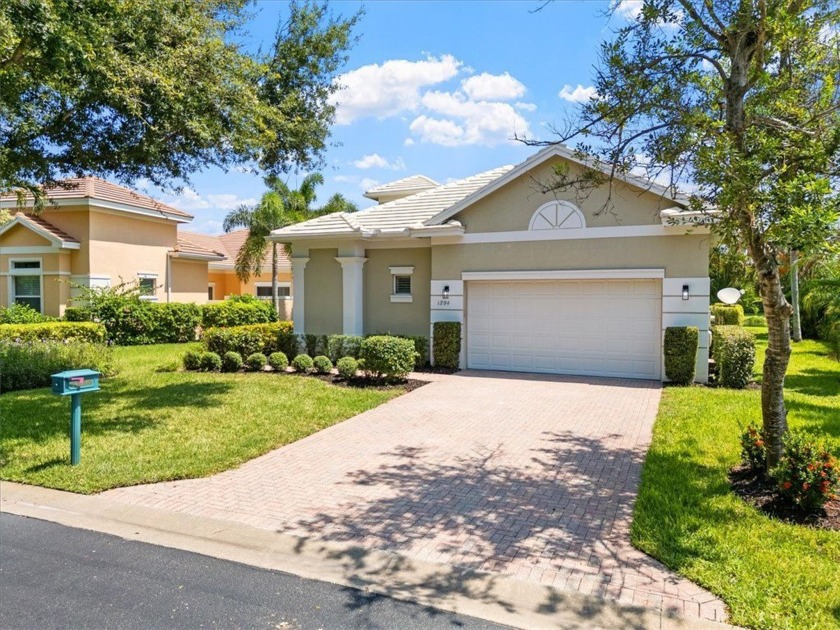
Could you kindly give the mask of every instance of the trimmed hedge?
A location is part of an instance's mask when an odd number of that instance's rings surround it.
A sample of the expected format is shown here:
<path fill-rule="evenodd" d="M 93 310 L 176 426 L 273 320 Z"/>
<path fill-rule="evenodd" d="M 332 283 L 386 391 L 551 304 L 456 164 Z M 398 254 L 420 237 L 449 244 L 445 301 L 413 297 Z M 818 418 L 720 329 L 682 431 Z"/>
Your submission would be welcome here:
<path fill-rule="evenodd" d="M 199 364 L 199 370 L 205 372 L 216 372 L 221 371 L 222 365 L 222 359 L 217 353 L 211 352 L 205 352 L 200 355 Z"/>
<path fill-rule="evenodd" d="M 752 377 L 755 359 L 755 339 L 753 334 L 740 326 L 730 325 L 714 326 L 712 330 L 712 355 L 717 367 L 719 383 L 725 387 L 740 389 L 744 388 L 750 381 Z"/>
<path fill-rule="evenodd" d="M 0 393 L 9 391 L 47 387 L 51 384 L 51 375 L 58 372 L 74 369 L 91 369 L 99 371 L 105 376 L 111 376 L 116 372 L 111 349 L 103 344 L 76 341 L 68 342 L 55 340 L 19 342 L 0 340 Z"/>
<path fill-rule="evenodd" d="M 182 360 L 184 369 L 189 371 L 198 370 L 200 367 L 202 351 L 194 349 L 190 349 L 183 355 Z"/>
<path fill-rule="evenodd" d="M 277 352 L 281 352 L 293 356 L 297 354 L 298 338 L 293 332 L 293 323 L 286 321 L 272 323 L 207 329 L 202 338 L 202 343 L 207 350 L 221 354 L 230 351 L 235 351 L 246 357 L 258 352 L 267 355 Z"/>
<path fill-rule="evenodd" d="M 330 335 L 327 339 L 326 350 L 326 354 L 335 364 L 341 357 L 347 357 L 358 358 L 361 344 L 365 337 L 350 335 Z"/>
<path fill-rule="evenodd" d="M 313 360 L 308 354 L 300 354 L 295 356 L 291 363 L 292 367 L 296 372 L 306 373 L 313 369 L 314 365 Z"/>
<path fill-rule="evenodd" d="M 336 366 L 339 376 L 345 380 L 349 380 L 355 377 L 358 370 L 358 362 L 353 356 L 346 356 L 338 359 Z"/>
<path fill-rule="evenodd" d="M 104 343 L 106 339 L 106 328 L 100 324 L 89 322 L 62 322 L 58 321 L 33 324 L 0 324 L 0 340 L 21 341 L 74 341 L 94 343 Z"/>
<path fill-rule="evenodd" d="M 93 320 L 102 323 L 106 327 L 108 340 L 118 345 L 148 345 L 160 343 L 182 343 L 196 340 L 198 328 L 202 321 L 202 307 L 192 303 L 159 303 L 130 299 L 118 300 L 102 301 L 94 310 L 81 307 L 70 307 L 65 310 L 65 320 L 77 322 Z"/>
<path fill-rule="evenodd" d="M 714 325 L 732 325 L 743 326 L 745 317 L 743 308 L 740 304 L 730 305 L 721 303 L 711 304 L 710 310 L 711 314 L 714 318 Z"/>
<path fill-rule="evenodd" d="M 240 298 L 228 299 L 223 302 L 202 306 L 202 324 L 205 328 L 218 327 L 227 327 L 249 325 L 273 322 L 277 320 L 277 316 L 269 301 L 255 299 L 246 299 Z"/>
<path fill-rule="evenodd" d="M 435 366 L 450 369 L 458 369 L 459 365 L 461 348 L 461 324 L 458 322 L 436 322 L 433 326 L 433 354 Z"/>
<path fill-rule="evenodd" d="M 767 325 L 766 318 L 762 315 L 749 315 L 744 317 L 744 326 L 758 327 L 762 327 Z"/>
<path fill-rule="evenodd" d="M 242 357 L 238 352 L 228 351 L 222 357 L 222 366 L 221 368 L 223 372 L 238 372 L 243 366 L 243 361 Z"/>
<path fill-rule="evenodd" d="M 282 352 L 273 352 L 268 357 L 268 363 L 272 369 L 278 372 L 284 372 L 289 365 L 289 361 L 287 355 Z"/>
<path fill-rule="evenodd" d="M 417 352 L 413 341 L 392 336 L 373 336 L 367 338 L 361 343 L 360 356 L 365 371 L 375 377 L 389 380 L 405 378 L 415 366 Z"/>
<path fill-rule="evenodd" d="M 313 358 L 313 365 L 316 373 L 321 374 L 326 374 L 330 373 L 333 368 L 333 363 L 327 356 L 320 355 Z"/>
<path fill-rule="evenodd" d="M 665 370 L 667 379 L 679 385 L 690 385 L 694 380 L 696 368 L 696 360 L 699 341 L 699 332 L 697 327 L 669 327 L 665 329 L 664 344 L 664 356 Z"/>
<path fill-rule="evenodd" d="M 267 363 L 267 359 L 266 355 L 260 352 L 257 352 L 250 355 L 246 358 L 245 363 L 250 370 L 257 371 L 263 371 Z"/>

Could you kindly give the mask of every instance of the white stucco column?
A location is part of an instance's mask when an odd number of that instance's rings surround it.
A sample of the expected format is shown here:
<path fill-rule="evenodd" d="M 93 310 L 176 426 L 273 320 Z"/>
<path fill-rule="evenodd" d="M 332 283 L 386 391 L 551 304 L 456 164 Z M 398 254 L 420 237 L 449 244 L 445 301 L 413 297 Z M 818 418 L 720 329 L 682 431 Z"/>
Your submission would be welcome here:
<path fill-rule="evenodd" d="M 304 279 L 306 263 L 310 260 L 309 257 L 291 257 L 292 277 L 293 306 L 292 315 L 295 334 L 303 334 L 305 331 L 305 314 L 304 310 L 305 302 L 305 283 Z"/>
<path fill-rule="evenodd" d="M 342 267 L 343 289 L 343 335 L 363 335 L 363 266 L 367 258 L 360 256 L 345 256 L 336 258 Z"/>

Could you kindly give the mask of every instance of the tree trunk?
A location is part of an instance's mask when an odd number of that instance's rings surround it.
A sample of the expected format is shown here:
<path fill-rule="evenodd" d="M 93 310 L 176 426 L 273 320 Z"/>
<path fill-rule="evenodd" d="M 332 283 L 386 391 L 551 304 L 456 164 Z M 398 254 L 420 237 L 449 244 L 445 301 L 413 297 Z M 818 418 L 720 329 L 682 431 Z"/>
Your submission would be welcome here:
<path fill-rule="evenodd" d="M 272 280 L 271 286 L 272 294 L 272 305 L 275 313 L 279 315 L 277 288 L 278 290 L 277 281 L 278 255 L 277 250 L 277 242 L 272 242 L 272 264 L 271 268 Z"/>
<path fill-rule="evenodd" d="M 761 394 L 764 438 L 767 450 L 767 467 L 768 471 L 778 463 L 784 451 L 783 439 L 787 431 L 786 409 L 784 399 L 784 382 L 791 352 L 790 323 L 791 308 L 784 296 L 778 267 L 769 257 L 763 257 L 762 263 L 759 269 L 759 279 L 763 304 L 768 327 L 768 344 L 765 356 Z"/>
<path fill-rule="evenodd" d="M 791 327 L 792 337 L 795 342 L 802 341 L 799 288 L 798 267 L 798 253 L 794 250 L 790 250 L 790 275 L 792 312 Z"/>

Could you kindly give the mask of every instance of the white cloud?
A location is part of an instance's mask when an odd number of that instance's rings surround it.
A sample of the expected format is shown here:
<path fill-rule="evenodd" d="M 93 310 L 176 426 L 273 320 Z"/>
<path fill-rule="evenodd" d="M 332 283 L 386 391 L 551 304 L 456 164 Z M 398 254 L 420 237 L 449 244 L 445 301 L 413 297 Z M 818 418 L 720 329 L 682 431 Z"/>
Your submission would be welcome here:
<path fill-rule="evenodd" d="M 184 188 L 181 193 L 164 200 L 164 202 L 175 207 L 188 212 L 196 210 L 219 210 L 228 211 L 234 209 L 240 205 L 253 205 L 259 201 L 255 198 L 243 198 L 231 193 L 211 194 L 204 196 L 199 194 L 194 190 L 190 188 Z"/>
<path fill-rule="evenodd" d="M 413 146 L 415 143 L 415 141 L 411 138 L 410 137 L 405 139 L 404 144 L 406 146 Z"/>
<path fill-rule="evenodd" d="M 512 141 L 514 134 L 526 135 L 530 133 L 529 123 L 509 103 L 477 101 L 473 101 L 461 92 L 429 92 L 424 95 L 422 101 L 423 106 L 441 118 L 422 115 L 411 123 L 410 129 L 421 141 L 446 146 L 477 145 L 491 146 Z"/>
<path fill-rule="evenodd" d="M 380 185 L 380 181 L 370 178 L 364 178 L 360 180 L 358 185 L 361 190 L 365 191 Z"/>
<path fill-rule="evenodd" d="M 526 87 L 519 81 L 506 72 L 504 74 L 496 75 L 485 73 L 469 77 L 463 81 L 461 87 L 470 99 L 478 101 L 511 100 L 522 97 L 526 91 Z"/>
<path fill-rule="evenodd" d="M 336 124 L 343 125 L 348 124 L 360 118 L 372 116 L 383 118 L 394 116 L 404 111 L 415 111 L 420 102 L 420 90 L 425 87 L 435 85 L 453 78 L 457 75 L 462 64 L 451 55 L 445 55 L 439 58 L 431 56 L 422 61 L 390 60 L 381 64 L 370 64 L 344 74 L 338 77 L 338 83 L 343 87 L 333 95 L 333 103 L 337 106 L 336 115 Z"/>
<path fill-rule="evenodd" d="M 366 155 L 359 159 L 351 162 L 354 167 L 361 169 L 365 169 L 376 168 L 394 170 L 405 170 L 406 166 L 402 158 L 398 157 L 392 162 L 375 153 Z"/>
<path fill-rule="evenodd" d="M 613 2 L 614 13 L 623 18 L 630 20 L 635 20 L 640 14 L 644 4 L 643 0 L 619 0 Z"/>
<path fill-rule="evenodd" d="M 341 175 L 337 175 L 333 178 L 336 183 L 350 183 L 355 182 L 357 178 L 352 176 Z"/>
<path fill-rule="evenodd" d="M 521 102 L 516 102 L 514 105 L 515 108 L 523 111 L 532 112 L 537 109 L 537 105 L 533 103 Z"/>
<path fill-rule="evenodd" d="M 597 96 L 597 90 L 592 86 L 585 87 L 585 86 L 579 84 L 575 87 L 574 87 L 566 83 L 557 95 L 564 100 L 575 103 L 585 103 Z"/>

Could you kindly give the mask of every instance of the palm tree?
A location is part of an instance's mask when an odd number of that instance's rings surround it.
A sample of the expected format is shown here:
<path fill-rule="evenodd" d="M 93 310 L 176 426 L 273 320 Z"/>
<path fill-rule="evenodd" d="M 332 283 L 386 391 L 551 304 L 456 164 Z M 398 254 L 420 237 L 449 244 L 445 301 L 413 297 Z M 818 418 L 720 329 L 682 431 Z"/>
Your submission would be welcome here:
<path fill-rule="evenodd" d="M 358 209 L 356 205 L 339 193 L 334 194 L 321 208 L 312 208 L 317 197 L 316 192 L 317 187 L 324 184 L 324 177 L 319 173 L 313 173 L 305 176 L 297 190 L 290 188 L 288 184 L 276 177 L 270 177 L 266 179 L 266 183 L 270 189 L 278 193 L 282 199 L 288 213 L 293 218 L 293 222 L 300 222 L 314 217 L 337 212 L 356 212 Z"/>
<path fill-rule="evenodd" d="M 242 282 L 248 282 L 251 276 L 260 274 L 266 254 L 266 248 L 269 243 L 267 237 L 271 232 L 296 222 L 289 216 L 282 198 L 278 192 L 272 190 L 264 194 L 256 206 L 242 205 L 229 213 L 224 219 L 223 228 L 227 232 L 237 228 L 247 228 L 249 233 L 245 242 L 238 252 L 235 264 L 235 272 Z M 272 289 L 272 307 L 278 312 L 277 290 L 278 243 L 271 241 L 272 257 L 271 267 Z"/>

